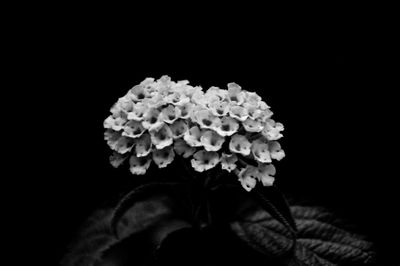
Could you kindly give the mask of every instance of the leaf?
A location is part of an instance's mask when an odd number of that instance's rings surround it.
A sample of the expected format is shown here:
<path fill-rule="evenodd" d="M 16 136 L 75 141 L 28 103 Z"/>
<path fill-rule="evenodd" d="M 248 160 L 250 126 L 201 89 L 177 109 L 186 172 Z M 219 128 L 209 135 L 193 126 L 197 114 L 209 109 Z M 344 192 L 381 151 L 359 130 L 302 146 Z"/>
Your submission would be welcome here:
<path fill-rule="evenodd" d="M 167 191 L 176 186 L 182 185 L 179 183 L 149 183 L 140 186 L 134 189 L 127 194 L 120 200 L 118 204 L 115 208 L 111 218 L 111 222 L 110 223 L 112 232 L 118 237 L 117 224 L 126 212 L 143 197 L 162 191 Z M 154 210 L 156 209 L 154 205 Z"/>
<path fill-rule="evenodd" d="M 293 243 L 287 231 L 286 227 L 276 221 L 271 214 L 260 208 L 254 208 L 245 212 L 240 220 L 231 223 L 231 228 L 238 237 L 255 249 L 271 257 L 275 257 L 279 258 L 287 265 L 320 265 L 325 266 L 363 264 L 373 263 L 375 255 L 372 244 L 359 235 L 353 233 L 344 229 L 347 226 L 343 224 L 330 213 L 320 208 L 299 206 L 293 206 L 289 208 L 297 225 L 297 237 L 293 252 L 289 248 Z"/>
<path fill-rule="evenodd" d="M 258 186 L 252 190 L 252 191 L 258 199 L 264 209 L 268 212 L 276 219 L 286 226 L 291 233 L 294 238 L 297 230 L 296 228 L 296 224 L 293 218 L 288 204 L 282 193 L 274 186 L 266 187 L 262 187 Z"/>
<path fill-rule="evenodd" d="M 120 214 L 115 226 L 118 233 L 118 237 L 113 233 L 110 227 L 110 223 L 115 216 L 114 208 L 109 208 L 98 211 L 88 219 L 88 221 L 82 229 L 73 245 L 71 245 L 70 250 L 63 260 L 61 265 L 69 266 L 86 265 L 84 266 L 97 265 L 125 265 L 129 259 L 133 259 L 136 265 L 144 265 L 155 258 L 153 253 L 160 247 L 162 242 L 174 231 L 191 227 L 191 225 L 179 217 L 175 211 L 176 207 L 175 200 L 165 193 L 158 193 L 154 190 L 150 197 L 144 194 L 140 197 L 135 198 L 136 200 L 130 207 L 124 206 L 124 212 Z M 132 247 L 136 251 L 132 254 Z"/>

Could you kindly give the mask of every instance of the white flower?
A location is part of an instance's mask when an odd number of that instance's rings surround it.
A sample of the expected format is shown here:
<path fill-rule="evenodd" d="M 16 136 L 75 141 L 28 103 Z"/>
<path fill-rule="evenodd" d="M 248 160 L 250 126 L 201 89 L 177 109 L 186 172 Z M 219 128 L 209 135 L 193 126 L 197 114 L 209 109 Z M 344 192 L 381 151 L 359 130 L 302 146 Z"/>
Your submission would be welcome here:
<path fill-rule="evenodd" d="M 262 181 L 263 186 L 272 186 L 274 182 L 275 178 L 272 176 L 275 175 L 276 171 L 275 167 L 271 164 L 260 164 L 258 167 L 258 178 L 261 183 Z"/>
<path fill-rule="evenodd" d="M 191 103 L 187 103 L 177 106 L 180 110 L 180 118 L 184 119 L 188 119 L 192 114 L 192 110 L 194 105 Z"/>
<path fill-rule="evenodd" d="M 132 110 L 132 111 L 127 114 L 127 117 L 129 120 L 142 121 L 146 112 L 149 108 L 147 106 L 140 102 L 139 102 L 135 104 Z"/>
<path fill-rule="evenodd" d="M 229 103 L 225 101 L 214 101 L 209 104 L 209 108 L 212 114 L 216 116 L 224 116 L 228 113 L 229 109 Z"/>
<path fill-rule="evenodd" d="M 172 137 L 175 139 L 183 137 L 186 132 L 188 131 L 188 127 L 187 123 L 183 120 L 177 120 L 169 126 L 171 130 L 172 134 Z"/>
<path fill-rule="evenodd" d="M 285 157 L 285 153 L 284 152 L 281 148 L 280 144 L 276 141 L 271 141 L 267 144 L 269 145 L 269 149 L 271 156 L 271 158 L 278 160 L 278 161 Z"/>
<path fill-rule="evenodd" d="M 252 118 L 247 118 L 242 124 L 246 131 L 251 132 L 260 132 L 262 131 L 264 127 L 262 123 L 260 121 L 251 119 Z"/>
<path fill-rule="evenodd" d="M 228 100 L 232 103 L 237 105 L 241 105 L 244 101 L 244 94 L 241 90 L 241 88 L 238 84 L 234 83 L 229 83 L 228 86 Z"/>
<path fill-rule="evenodd" d="M 197 151 L 193 156 L 193 158 L 191 161 L 192 166 L 196 171 L 201 172 L 208 170 L 216 166 L 219 162 L 219 157 L 217 152 L 210 152 L 203 150 L 199 150 L 201 151 Z"/>
<path fill-rule="evenodd" d="M 251 105 L 251 106 L 255 106 L 257 108 L 259 106 L 262 99 L 258 94 L 254 92 L 250 92 L 246 91 L 245 94 L 245 103 Z"/>
<path fill-rule="evenodd" d="M 282 124 L 280 123 L 275 123 L 275 121 L 271 119 L 268 119 L 265 124 L 264 128 L 261 133 L 264 136 L 269 140 L 276 140 L 280 139 L 283 135 L 280 132 L 284 130 L 284 128 Z"/>
<path fill-rule="evenodd" d="M 167 104 L 168 103 L 178 106 L 181 106 L 189 103 L 190 102 L 190 98 L 186 96 L 183 92 L 178 92 L 176 91 L 172 93 L 164 98 L 164 100 Z"/>
<path fill-rule="evenodd" d="M 200 90 L 196 90 L 194 91 L 192 96 L 191 99 L 192 102 L 200 106 L 206 106 L 207 102 L 207 98 L 204 96 L 204 92 L 203 92 L 200 87 Z"/>
<path fill-rule="evenodd" d="M 151 161 L 150 157 L 136 157 L 135 155 L 131 155 L 130 160 L 129 158 L 130 169 L 131 173 L 135 175 L 144 175 L 149 167 L 151 162 Z"/>
<path fill-rule="evenodd" d="M 247 109 L 241 106 L 237 105 L 231 105 L 229 111 L 230 116 L 239 120 L 240 121 L 245 121 L 248 117 L 248 113 Z"/>
<path fill-rule="evenodd" d="M 121 135 L 132 138 L 137 138 L 141 136 L 145 131 L 145 129 L 140 122 L 133 120 L 129 120 L 125 125 L 124 130 Z"/>
<path fill-rule="evenodd" d="M 130 90 L 130 94 L 129 95 L 134 102 L 135 100 L 135 102 L 143 100 L 147 96 L 146 94 L 145 87 L 142 85 L 136 85 Z"/>
<path fill-rule="evenodd" d="M 218 134 L 222 136 L 230 136 L 237 132 L 239 126 L 238 122 L 234 119 L 230 117 L 223 117 L 221 120 L 220 125 L 216 128 L 215 129 Z"/>
<path fill-rule="evenodd" d="M 159 168 L 163 168 L 165 167 L 173 161 L 175 154 L 172 147 L 171 146 L 161 149 L 152 151 L 154 152 L 152 153 L 154 162 L 156 163 Z"/>
<path fill-rule="evenodd" d="M 251 144 L 247 139 L 245 136 L 237 134 L 233 135 L 230 141 L 229 146 L 230 151 L 235 153 L 239 153 L 246 156 L 250 154 L 251 148 Z"/>
<path fill-rule="evenodd" d="M 238 159 L 236 155 L 237 154 L 230 154 L 222 153 L 221 160 L 221 168 L 228 171 L 229 172 L 233 171 L 237 167 L 236 162 Z"/>
<path fill-rule="evenodd" d="M 225 138 L 220 136 L 219 134 L 212 130 L 206 130 L 202 135 L 200 139 L 201 143 L 207 151 L 216 151 L 220 150 L 225 140 Z"/>
<path fill-rule="evenodd" d="M 158 131 L 150 131 L 151 140 L 154 145 L 155 145 L 157 149 L 161 149 L 172 144 L 173 143 L 172 132 L 168 125 L 164 124 Z"/>
<path fill-rule="evenodd" d="M 194 120 L 199 124 L 201 128 L 209 129 L 213 129 L 217 128 L 220 124 L 221 123 L 220 119 L 216 116 L 213 115 L 210 111 L 206 109 L 202 109 L 194 113 Z"/>
<path fill-rule="evenodd" d="M 189 130 L 185 132 L 184 136 L 184 140 L 185 140 L 187 144 L 193 147 L 197 147 L 202 146 L 200 139 L 202 135 L 202 131 L 196 126 L 194 126 L 189 129 Z"/>
<path fill-rule="evenodd" d="M 122 155 L 116 152 L 113 152 L 111 156 L 109 157 L 110 163 L 114 168 L 116 168 L 120 166 L 127 158 L 127 156 L 126 155 Z"/>
<path fill-rule="evenodd" d="M 136 156 L 138 157 L 142 157 L 146 156 L 151 152 L 152 146 L 151 138 L 149 134 L 147 133 L 145 134 L 144 134 L 139 138 L 137 139 L 135 147 Z"/>
<path fill-rule="evenodd" d="M 143 120 L 142 124 L 144 128 L 149 130 L 150 131 L 159 129 L 164 125 L 163 118 L 160 114 L 160 111 L 155 108 L 148 109 L 144 116 L 144 120 Z"/>
<path fill-rule="evenodd" d="M 112 129 L 116 131 L 118 131 L 124 128 L 124 123 L 125 125 L 126 121 L 124 118 L 120 117 L 115 118 L 112 116 L 108 116 L 105 120 L 103 126 L 107 129 Z"/>
<path fill-rule="evenodd" d="M 179 108 L 174 106 L 175 105 L 168 105 L 167 107 L 163 108 L 162 113 L 161 113 L 163 121 L 169 124 L 173 123 L 175 121 L 180 117 L 181 113 L 180 109 Z"/>
<path fill-rule="evenodd" d="M 107 130 L 104 134 L 104 137 L 107 142 L 107 143 L 111 149 L 117 152 L 122 154 L 126 153 L 131 150 L 133 145 L 134 145 L 134 141 L 133 139 L 122 136 L 119 132 L 111 130 Z"/>
<path fill-rule="evenodd" d="M 257 181 L 259 174 L 258 170 L 256 167 L 249 165 L 248 164 L 245 168 L 241 169 L 238 175 L 240 183 L 245 190 L 249 192 L 250 191 L 256 186 Z"/>
<path fill-rule="evenodd" d="M 194 153 L 196 150 L 196 148 L 190 146 L 182 139 L 178 139 L 174 141 L 174 148 L 175 152 L 179 155 L 181 155 L 185 158 L 187 158 L 194 154 Z"/>
<path fill-rule="evenodd" d="M 269 145 L 260 139 L 256 139 L 258 140 L 253 141 L 251 146 L 251 150 L 253 155 L 256 160 L 262 163 L 270 163 L 271 161 L 271 157 L 269 149 Z"/>

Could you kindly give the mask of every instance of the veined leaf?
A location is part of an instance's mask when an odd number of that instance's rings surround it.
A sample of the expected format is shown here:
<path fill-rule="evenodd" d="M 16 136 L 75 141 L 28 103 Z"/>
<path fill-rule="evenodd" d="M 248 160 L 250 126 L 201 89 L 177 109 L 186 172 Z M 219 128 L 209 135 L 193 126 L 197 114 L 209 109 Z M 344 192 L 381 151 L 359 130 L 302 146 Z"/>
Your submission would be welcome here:
<path fill-rule="evenodd" d="M 340 224 L 338 219 L 334 219 L 330 213 L 318 208 L 299 206 L 293 206 L 290 208 L 297 226 L 297 237 L 294 250 L 288 248 L 292 246 L 292 240 L 288 234 L 286 227 L 276 221 L 272 215 L 259 207 L 245 213 L 241 220 L 231 223 L 231 227 L 238 237 L 243 240 L 255 249 L 271 257 L 280 257 L 284 264 L 293 266 L 296 265 L 320 265 L 325 266 L 362 264 L 365 265 L 373 262 L 375 255 L 372 244 L 366 240 L 361 236 L 348 231 Z"/>

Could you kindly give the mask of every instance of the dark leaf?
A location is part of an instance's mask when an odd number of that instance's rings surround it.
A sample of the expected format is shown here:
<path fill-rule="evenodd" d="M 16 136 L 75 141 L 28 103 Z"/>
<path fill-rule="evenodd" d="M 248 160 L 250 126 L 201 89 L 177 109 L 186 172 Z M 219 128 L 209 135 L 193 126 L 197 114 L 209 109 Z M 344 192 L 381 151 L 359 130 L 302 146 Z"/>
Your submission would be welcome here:
<path fill-rule="evenodd" d="M 138 187 L 134 189 L 124 196 L 119 202 L 114 211 L 112 215 L 110 224 L 112 232 L 118 237 L 117 224 L 126 212 L 135 204 L 141 199 L 149 195 L 153 195 L 156 193 L 163 192 L 167 191 L 171 193 L 171 189 L 182 184 L 180 183 L 148 183 L 150 184 L 145 184 Z"/>
<path fill-rule="evenodd" d="M 294 245 L 286 227 L 276 221 L 271 214 L 259 208 L 255 208 L 243 213 L 242 219 L 235 222 L 231 223 L 231 227 L 236 234 L 253 248 L 269 256 L 281 257 L 281 261 L 288 265 L 320 265 L 324 266 L 345 265 L 355 265 L 372 263 L 375 256 L 373 249 L 372 244 L 359 235 L 347 231 L 333 215 L 319 208 L 299 206 L 293 206 L 290 208 L 297 226 L 297 238 L 294 251 L 289 249 Z"/>
<path fill-rule="evenodd" d="M 191 225 L 180 218 L 176 211 L 175 201 L 170 196 L 160 193 L 152 193 L 151 196 L 137 198 L 133 205 L 125 210 L 118 220 L 115 226 L 119 237 L 117 238 L 110 228 L 110 223 L 114 215 L 114 208 L 104 209 L 95 213 L 88 221 L 82 229 L 76 240 L 71 247 L 69 253 L 65 256 L 61 265 L 69 266 L 84 265 L 88 266 L 93 265 L 126 265 L 133 261 L 138 265 L 148 265 L 149 261 L 154 260 L 154 252 L 158 249 L 165 238 L 172 232 L 185 228 L 191 227 Z M 79 261 L 84 261 L 84 264 L 79 264 Z M 132 248 L 136 251 L 132 253 Z"/>
<path fill-rule="evenodd" d="M 293 218 L 288 204 L 282 193 L 274 186 L 266 187 L 258 186 L 251 191 L 257 198 L 261 204 L 262 207 L 268 212 L 276 219 L 288 228 L 288 229 L 292 234 L 293 237 L 295 237 L 296 231 L 296 224 Z"/>

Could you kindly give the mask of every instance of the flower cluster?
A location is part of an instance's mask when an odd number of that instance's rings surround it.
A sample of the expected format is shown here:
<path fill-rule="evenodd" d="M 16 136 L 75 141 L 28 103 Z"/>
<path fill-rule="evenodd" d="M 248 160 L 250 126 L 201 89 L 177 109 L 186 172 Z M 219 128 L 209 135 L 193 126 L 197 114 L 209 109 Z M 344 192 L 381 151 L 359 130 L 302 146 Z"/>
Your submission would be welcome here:
<path fill-rule="evenodd" d="M 200 172 L 206 171 L 219 165 L 224 170 L 235 173 L 244 188 L 249 192 L 259 182 L 266 186 L 271 186 L 274 181 L 275 167 L 271 164 L 273 159 L 280 160 L 286 155 L 277 141 L 282 137 L 283 125 L 271 119 L 272 113 L 269 106 L 256 93 L 243 90 L 237 83 L 229 83 L 226 90 L 211 86 L 206 92 L 200 86 L 192 87 L 187 80 L 174 82 L 168 76 L 164 76 L 159 79 L 148 78 L 128 91 L 126 95 L 118 99 L 117 103 L 111 108 L 111 115 L 104 120 L 105 133 L 105 139 L 110 148 L 114 151 L 110 159 L 111 164 L 116 167 L 129 160 L 131 174 L 144 175 L 153 161 L 159 168 L 167 167 L 174 159 L 176 155 L 189 159 L 194 170 Z"/>

